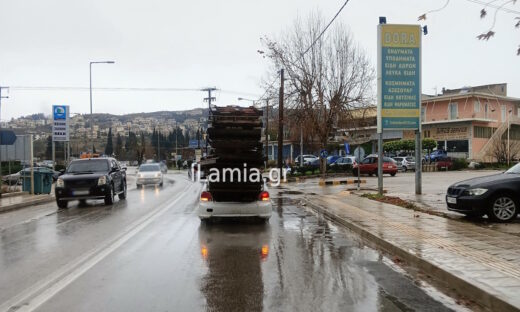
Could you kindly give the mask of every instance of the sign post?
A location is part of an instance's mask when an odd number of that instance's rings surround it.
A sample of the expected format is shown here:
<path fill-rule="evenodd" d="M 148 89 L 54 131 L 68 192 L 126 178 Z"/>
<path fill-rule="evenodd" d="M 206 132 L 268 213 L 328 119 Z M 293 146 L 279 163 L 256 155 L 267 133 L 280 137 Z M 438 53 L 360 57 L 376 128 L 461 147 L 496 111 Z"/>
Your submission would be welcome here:
<path fill-rule="evenodd" d="M 53 164 L 52 166 L 54 171 L 55 165 L 55 142 L 69 142 L 69 105 L 53 105 L 53 114 L 52 137 L 52 158 Z"/>
<path fill-rule="evenodd" d="M 378 127 L 378 187 L 379 193 L 383 194 L 383 181 L 382 176 L 383 170 L 383 131 L 387 129 L 394 130 L 415 130 L 416 136 L 416 194 L 421 194 L 421 122 L 420 118 L 421 106 L 421 29 L 420 25 L 378 24 L 378 115 L 377 121 Z"/>

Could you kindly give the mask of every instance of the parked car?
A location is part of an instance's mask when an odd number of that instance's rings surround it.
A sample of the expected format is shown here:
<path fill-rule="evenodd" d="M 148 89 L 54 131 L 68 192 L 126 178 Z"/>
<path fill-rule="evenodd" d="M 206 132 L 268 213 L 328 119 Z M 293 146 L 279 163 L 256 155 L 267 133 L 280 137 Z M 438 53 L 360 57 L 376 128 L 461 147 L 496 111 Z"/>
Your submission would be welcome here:
<path fill-rule="evenodd" d="M 444 170 L 450 170 L 453 166 L 453 160 L 449 157 L 438 157 L 435 163 L 435 165 L 439 171 Z"/>
<path fill-rule="evenodd" d="M 429 154 L 424 156 L 426 162 L 427 161 L 435 162 L 437 161 L 441 158 L 443 158 L 447 157 L 447 153 L 445 150 L 439 149 L 438 149 Z"/>
<path fill-rule="evenodd" d="M 13 185 L 19 184 L 20 180 L 21 182 L 20 176 L 21 178 L 21 171 L 18 171 L 18 172 L 7 175 L 2 176 L 2 182 L 6 184 Z"/>
<path fill-rule="evenodd" d="M 299 166 L 301 161 L 302 157 L 303 156 L 303 165 L 309 165 L 309 164 L 317 159 L 320 159 L 316 156 L 312 155 L 298 155 L 295 159 L 295 165 Z"/>
<path fill-rule="evenodd" d="M 341 158 L 341 156 L 336 155 L 332 155 L 327 157 L 327 164 L 330 165 L 337 161 L 337 159 Z"/>
<path fill-rule="evenodd" d="M 137 187 L 141 187 L 144 185 L 149 185 L 151 184 L 156 185 L 163 186 L 163 175 L 160 164 L 156 163 L 149 163 L 141 165 L 138 169 L 136 183 Z"/>
<path fill-rule="evenodd" d="M 516 218 L 520 210 L 520 199 L 518 195 L 520 192 L 520 164 L 517 164 L 503 173 L 470 179 L 453 184 L 447 189 L 446 200 L 448 210 L 453 211 L 472 216 L 482 216 L 485 214 L 492 220 L 499 222 L 508 222 Z"/>
<path fill-rule="evenodd" d="M 370 155 L 364 159 L 359 165 L 359 170 L 361 174 L 369 174 L 370 176 L 374 174 L 377 175 L 378 173 L 378 155 Z M 387 157 L 383 157 L 383 174 L 389 174 L 394 177 L 398 171 L 396 162 L 391 158 Z"/>
<path fill-rule="evenodd" d="M 403 171 L 405 172 L 408 170 L 415 170 L 415 158 L 410 156 L 404 157 L 399 156 L 393 158 L 396 162 L 398 169 Z"/>
<path fill-rule="evenodd" d="M 357 168 L 357 164 L 355 160 L 355 157 L 339 157 L 335 162 L 331 164 L 331 167 L 338 166 L 345 166 L 349 165 L 353 167 L 353 169 L 355 165 Z"/>
<path fill-rule="evenodd" d="M 58 178 L 56 183 L 55 192 L 56 201 L 59 208 L 66 208 L 69 201 L 76 200 L 84 201 L 88 199 L 103 199 L 106 205 L 110 205 L 114 202 L 116 194 L 122 200 L 126 198 L 127 194 L 126 175 L 126 170 L 121 168 L 118 163 L 114 158 L 85 158 L 72 161 L 67 168 L 63 175 Z"/>

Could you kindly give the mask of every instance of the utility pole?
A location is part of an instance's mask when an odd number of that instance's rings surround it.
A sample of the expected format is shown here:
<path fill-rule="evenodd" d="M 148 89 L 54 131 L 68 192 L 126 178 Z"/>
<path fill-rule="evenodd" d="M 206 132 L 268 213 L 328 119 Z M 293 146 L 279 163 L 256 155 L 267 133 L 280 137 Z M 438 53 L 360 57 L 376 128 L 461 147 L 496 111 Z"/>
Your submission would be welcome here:
<path fill-rule="evenodd" d="M 157 131 L 157 136 L 158 150 L 157 152 L 158 162 L 160 162 L 160 131 L 158 126 Z"/>
<path fill-rule="evenodd" d="M 283 164 L 283 112 L 284 108 L 283 104 L 284 98 L 284 69 L 280 69 L 280 76 L 281 82 L 280 80 L 279 107 L 279 113 L 278 140 L 278 153 L 277 166 L 281 171 Z"/>
<path fill-rule="evenodd" d="M 267 98 L 266 103 L 266 116 L 265 135 L 265 141 L 266 139 L 265 148 L 265 153 L 266 159 L 265 168 L 267 168 L 269 159 L 269 151 L 268 153 L 269 147 L 269 133 L 268 135 L 269 126 L 268 128 L 269 122 L 269 101 Z"/>
<path fill-rule="evenodd" d="M 1 148 L 2 144 L 1 139 L 1 131 L 0 133 L 0 197 L 2 197 L 1 183 L 2 179 L 1 162 L 2 164 L 1 153 Z M 0 131 L 1 129 L 1 100 L 3 99 L 10 98 L 7 96 L 2 96 L 2 91 L 3 89 L 7 89 L 10 87 L 1 87 L 0 85 Z"/>
<path fill-rule="evenodd" d="M 216 101 L 216 98 L 211 96 L 212 91 L 214 91 L 218 90 L 217 88 L 213 87 L 209 88 L 207 88 L 200 90 L 208 92 L 208 97 L 203 99 L 205 100 L 203 101 L 207 101 L 209 110 L 208 109 L 208 114 L 207 129 L 209 125 L 209 119 L 211 112 L 211 105 L 212 101 Z M 205 146 L 206 152 L 206 157 L 208 154 L 208 135 L 206 135 L 206 148 Z"/>

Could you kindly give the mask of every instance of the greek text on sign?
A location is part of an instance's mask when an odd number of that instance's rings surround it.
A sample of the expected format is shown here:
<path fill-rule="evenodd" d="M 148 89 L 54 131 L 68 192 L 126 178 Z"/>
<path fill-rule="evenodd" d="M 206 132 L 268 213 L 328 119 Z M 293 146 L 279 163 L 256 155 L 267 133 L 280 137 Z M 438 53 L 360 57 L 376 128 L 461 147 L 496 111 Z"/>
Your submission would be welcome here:
<path fill-rule="evenodd" d="M 69 106 L 65 105 L 53 105 L 53 116 L 52 133 L 52 137 L 53 141 L 69 141 Z"/>
<path fill-rule="evenodd" d="M 420 129 L 421 85 L 421 28 L 417 25 L 398 25 L 384 24 L 378 26 L 379 40 L 378 44 L 379 48 L 378 85 L 378 129 L 382 131 L 384 129 Z"/>

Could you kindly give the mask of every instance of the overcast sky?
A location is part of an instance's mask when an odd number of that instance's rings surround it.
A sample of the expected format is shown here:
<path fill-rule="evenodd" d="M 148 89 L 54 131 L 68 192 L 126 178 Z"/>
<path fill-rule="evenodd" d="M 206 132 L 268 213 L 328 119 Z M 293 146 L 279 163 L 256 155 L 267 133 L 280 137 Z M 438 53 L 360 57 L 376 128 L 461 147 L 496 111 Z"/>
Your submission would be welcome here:
<path fill-rule="evenodd" d="M 222 90 L 215 94 L 219 105 L 237 104 L 237 96 L 252 98 L 262 95 L 261 82 L 266 76 L 268 62 L 256 52 L 262 47 L 259 37 L 266 35 L 275 35 L 290 26 L 297 15 L 304 16 L 318 9 L 329 20 L 343 4 L 343 0 L 266 0 L 260 1 L 238 0 L 143 1 L 125 0 L 2 0 L 0 14 L 0 85 L 13 87 L 9 93 L 10 98 L 2 100 L 2 120 L 39 112 L 50 114 L 52 104 L 69 104 L 73 113 L 85 113 L 89 111 L 89 61 L 114 60 L 114 65 L 96 64 L 93 69 L 93 87 L 142 88 L 176 88 L 197 89 L 213 85 Z M 432 94 L 435 87 L 457 88 L 461 86 L 507 82 L 510 96 L 520 97 L 520 56 L 514 55 L 520 43 L 520 30 L 514 30 L 513 14 L 500 12 L 495 26 L 496 36 L 487 42 L 478 41 L 475 36 L 487 30 L 492 22 L 492 9 L 486 21 L 479 20 L 479 12 L 482 6 L 465 0 L 453 0 L 442 12 L 429 14 L 426 23 L 430 33 L 423 39 L 423 92 Z M 366 49 L 375 64 L 376 58 L 376 27 L 379 16 L 386 16 L 389 23 L 417 23 L 418 15 L 443 5 L 444 0 L 351 0 L 337 20 L 347 25 L 360 45 Z M 202 100 L 206 94 L 196 91 L 158 92 L 112 91 L 94 90 L 94 112 L 119 114 L 163 110 L 181 110 L 206 106 Z M 86 90 L 25 90 L 14 87 L 84 87 Z M 509 7 L 520 12 L 520 3 Z"/>

